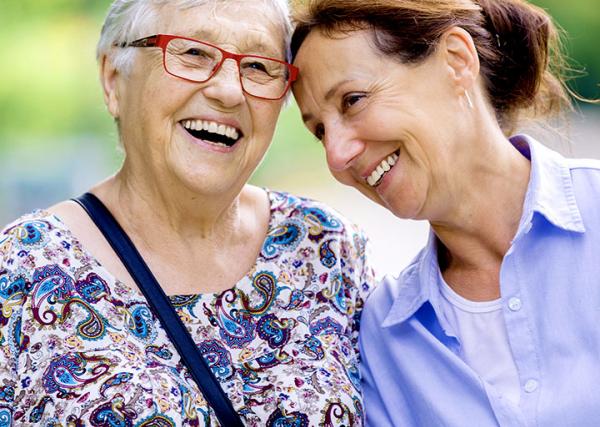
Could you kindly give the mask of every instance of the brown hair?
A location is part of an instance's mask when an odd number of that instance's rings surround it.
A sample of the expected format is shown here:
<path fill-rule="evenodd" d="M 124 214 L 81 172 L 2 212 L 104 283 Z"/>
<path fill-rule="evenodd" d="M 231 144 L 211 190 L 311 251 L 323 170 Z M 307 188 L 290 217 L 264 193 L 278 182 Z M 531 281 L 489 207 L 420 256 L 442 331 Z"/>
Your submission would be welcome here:
<path fill-rule="evenodd" d="M 373 31 L 375 47 L 385 54 L 390 55 L 404 63 L 417 63 L 428 57 L 445 31 L 454 26 L 459 26 L 469 32 L 475 43 L 479 56 L 482 76 L 490 101 L 505 132 L 511 132 L 522 115 L 541 117 L 560 113 L 563 107 L 571 107 L 570 98 L 564 82 L 565 61 L 561 53 L 558 32 L 550 17 L 545 11 L 522 0 L 307 0 L 295 8 L 296 27 L 292 39 L 292 57 L 294 58 L 304 40 L 313 29 L 318 28 L 326 35 L 369 29 Z"/>

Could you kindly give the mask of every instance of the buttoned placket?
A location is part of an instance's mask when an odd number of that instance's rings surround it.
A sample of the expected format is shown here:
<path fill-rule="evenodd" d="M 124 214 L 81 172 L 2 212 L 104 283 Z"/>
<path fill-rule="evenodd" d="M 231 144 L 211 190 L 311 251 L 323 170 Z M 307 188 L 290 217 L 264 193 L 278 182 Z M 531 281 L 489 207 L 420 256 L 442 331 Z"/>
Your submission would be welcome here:
<path fill-rule="evenodd" d="M 518 372 L 521 391 L 520 396 L 520 408 L 528 426 L 537 426 L 536 410 L 539 398 L 541 383 L 538 353 L 535 344 L 535 325 L 533 320 L 532 311 L 536 308 L 530 306 L 529 302 L 525 297 L 524 287 L 535 285 L 524 280 L 526 276 L 523 272 L 527 267 L 521 260 L 519 253 L 519 248 L 528 237 L 533 225 L 533 218 L 530 218 L 522 227 L 513 241 L 503 260 L 500 273 L 500 285 L 503 304 L 503 314 L 507 330 L 507 334 L 511 349 Z M 499 424 L 510 426 L 514 425 L 514 419 L 508 417 Z"/>

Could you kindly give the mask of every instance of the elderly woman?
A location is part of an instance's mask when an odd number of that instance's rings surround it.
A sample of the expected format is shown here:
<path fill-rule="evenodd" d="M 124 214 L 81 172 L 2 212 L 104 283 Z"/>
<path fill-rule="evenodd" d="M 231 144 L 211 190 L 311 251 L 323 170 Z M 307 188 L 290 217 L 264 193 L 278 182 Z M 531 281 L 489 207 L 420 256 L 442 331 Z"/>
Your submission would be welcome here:
<path fill-rule="evenodd" d="M 600 162 L 566 159 L 525 134 L 507 138 L 520 115 L 551 112 L 567 99 L 556 73 L 561 59 L 550 54 L 556 51 L 555 29 L 547 13 L 520 0 L 314 0 L 298 17 L 299 23 L 291 42 L 300 76 L 293 89 L 307 127 L 322 141 L 330 170 L 340 182 L 353 186 L 400 218 L 425 219 L 432 225 L 429 243 L 398 277 L 386 279 L 369 298 L 362 317 L 361 346 L 367 424 L 373 426 L 597 426 L 600 415 L 600 369 L 600 338 L 598 318 L 600 303 L 600 210 Z"/>
<path fill-rule="evenodd" d="M 284 0 L 243 1 L 239 0 L 115 0 L 108 13 L 98 47 L 101 81 L 108 110 L 117 123 L 125 158 L 119 171 L 90 190 L 80 201 L 87 209 L 104 205 L 130 239 L 179 315 L 197 348 L 243 424 L 257 426 L 362 425 L 362 405 L 357 363 L 357 331 L 362 302 L 371 282 L 371 271 L 365 263 L 365 239 L 355 228 L 320 204 L 286 194 L 252 187 L 246 183 L 269 146 L 285 95 L 297 70 L 285 61 L 290 28 Z M 204 426 L 220 424 L 185 365 L 154 311 L 130 268 L 104 236 L 105 230 L 77 202 L 67 201 L 25 216 L 8 226 L 0 236 L 0 417 L 2 425 L 93 426 Z"/>

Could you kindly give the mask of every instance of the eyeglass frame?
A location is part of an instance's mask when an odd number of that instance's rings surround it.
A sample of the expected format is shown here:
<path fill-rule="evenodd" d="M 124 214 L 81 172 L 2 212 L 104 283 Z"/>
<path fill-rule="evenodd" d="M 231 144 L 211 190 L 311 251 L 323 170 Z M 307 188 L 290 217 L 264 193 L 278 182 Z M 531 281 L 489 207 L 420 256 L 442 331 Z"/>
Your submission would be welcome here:
<path fill-rule="evenodd" d="M 125 48 L 126 47 L 160 47 L 163 53 L 163 68 L 168 74 L 186 81 L 197 83 L 204 83 L 208 81 L 217 74 L 226 59 L 232 59 L 236 61 L 238 68 L 238 74 L 243 92 L 250 96 L 261 99 L 274 101 L 282 99 L 288 92 L 292 83 L 298 78 L 299 69 L 292 64 L 278 59 L 259 55 L 233 53 L 225 50 L 220 47 L 201 40 L 176 35 L 162 34 L 157 34 L 129 42 L 115 43 L 115 47 Z M 195 80 L 177 75 L 169 71 L 166 64 L 166 49 L 169 42 L 174 39 L 181 39 L 195 42 L 217 49 L 222 55 L 220 62 L 215 66 L 209 76 L 204 80 Z M 283 64 L 287 67 L 289 74 L 286 86 L 283 91 L 281 96 L 274 98 L 261 97 L 250 93 L 245 89 L 244 84 L 242 80 L 241 65 L 240 61 L 246 57 L 270 60 Z"/>

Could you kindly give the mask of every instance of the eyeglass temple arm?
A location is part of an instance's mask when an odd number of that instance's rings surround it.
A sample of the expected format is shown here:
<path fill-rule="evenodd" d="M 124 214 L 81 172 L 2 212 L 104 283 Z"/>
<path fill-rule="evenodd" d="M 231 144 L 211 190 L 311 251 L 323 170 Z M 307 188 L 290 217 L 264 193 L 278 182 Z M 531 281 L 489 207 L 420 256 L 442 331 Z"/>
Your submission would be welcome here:
<path fill-rule="evenodd" d="M 136 40 L 129 43 L 125 42 L 119 43 L 114 45 L 124 48 L 125 47 L 153 47 L 157 46 L 158 36 L 159 35 L 155 35 L 151 36 Z"/>
<path fill-rule="evenodd" d="M 288 69 L 290 70 L 289 81 L 290 83 L 294 82 L 297 78 L 299 73 L 299 69 L 293 65 L 292 64 L 288 64 Z"/>

